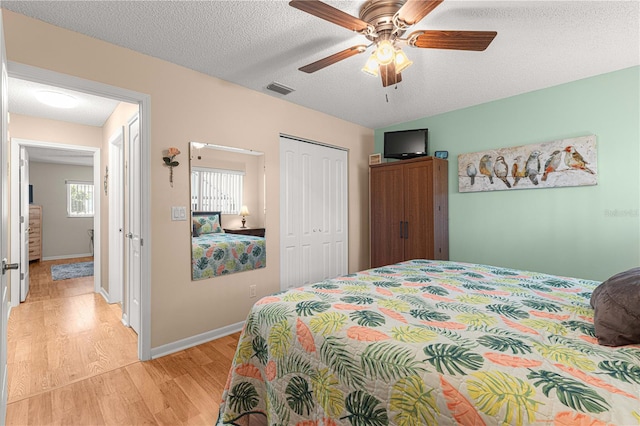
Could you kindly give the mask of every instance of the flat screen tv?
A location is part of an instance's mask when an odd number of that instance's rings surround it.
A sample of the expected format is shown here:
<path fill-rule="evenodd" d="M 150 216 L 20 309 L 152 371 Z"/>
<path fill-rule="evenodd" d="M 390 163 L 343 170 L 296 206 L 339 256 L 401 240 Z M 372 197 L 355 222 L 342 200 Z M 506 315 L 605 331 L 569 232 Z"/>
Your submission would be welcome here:
<path fill-rule="evenodd" d="M 396 159 L 408 159 L 427 155 L 428 142 L 428 129 L 413 129 L 411 130 L 393 131 L 384 133 L 384 157 Z"/>

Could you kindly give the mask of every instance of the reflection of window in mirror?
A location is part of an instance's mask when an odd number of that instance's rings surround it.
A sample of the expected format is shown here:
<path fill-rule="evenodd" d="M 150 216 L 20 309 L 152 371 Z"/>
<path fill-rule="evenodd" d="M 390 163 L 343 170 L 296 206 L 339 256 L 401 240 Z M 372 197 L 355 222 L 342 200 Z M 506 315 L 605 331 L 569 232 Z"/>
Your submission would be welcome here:
<path fill-rule="evenodd" d="M 192 211 L 219 211 L 223 214 L 238 214 L 243 204 L 243 183 L 245 174 L 245 170 L 238 170 L 222 169 L 202 167 L 192 167 L 191 174 L 191 186 L 192 190 L 191 197 Z"/>
<path fill-rule="evenodd" d="M 264 154 L 260 152 L 216 145 L 191 142 L 191 211 L 221 211 L 222 228 L 240 228 L 242 218 L 239 214 L 242 206 L 246 205 L 251 215 L 246 217 L 246 228 L 264 228 L 265 224 L 264 213 L 265 194 Z"/>

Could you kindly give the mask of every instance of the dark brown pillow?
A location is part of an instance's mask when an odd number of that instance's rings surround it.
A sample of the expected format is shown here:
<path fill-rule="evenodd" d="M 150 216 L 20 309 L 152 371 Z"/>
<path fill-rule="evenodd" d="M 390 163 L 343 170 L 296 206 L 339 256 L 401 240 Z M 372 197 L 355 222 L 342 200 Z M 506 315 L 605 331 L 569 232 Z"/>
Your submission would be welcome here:
<path fill-rule="evenodd" d="M 595 331 L 599 344 L 609 346 L 619 346 L 640 343 L 640 266 L 615 275 L 604 282 L 593 291 L 590 302 L 595 311 L 594 320 Z"/>

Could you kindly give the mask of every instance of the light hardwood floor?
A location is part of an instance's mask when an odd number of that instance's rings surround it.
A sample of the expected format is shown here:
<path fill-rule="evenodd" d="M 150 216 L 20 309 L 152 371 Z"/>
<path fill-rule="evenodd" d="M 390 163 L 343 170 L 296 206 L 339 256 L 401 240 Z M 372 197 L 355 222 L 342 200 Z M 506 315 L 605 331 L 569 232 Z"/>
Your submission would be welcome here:
<path fill-rule="evenodd" d="M 239 333 L 144 363 L 137 360 L 137 336 L 131 329 L 122 325 L 120 305 L 108 305 L 100 295 L 93 293 L 93 276 L 52 282 L 50 270 L 52 264 L 93 260 L 88 258 L 33 262 L 30 267 L 30 291 L 26 301 L 11 310 L 8 332 L 8 363 L 9 385 L 7 425 L 136 425 L 140 424 L 161 425 L 213 425 L 217 417 L 222 392 L 237 344 Z"/>

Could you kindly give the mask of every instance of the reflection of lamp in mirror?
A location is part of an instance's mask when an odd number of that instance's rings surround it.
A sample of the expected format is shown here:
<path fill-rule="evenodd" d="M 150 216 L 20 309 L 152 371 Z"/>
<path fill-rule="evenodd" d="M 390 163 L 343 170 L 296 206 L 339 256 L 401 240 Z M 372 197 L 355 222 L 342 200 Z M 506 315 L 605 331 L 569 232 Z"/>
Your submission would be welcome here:
<path fill-rule="evenodd" d="M 246 216 L 249 216 L 250 214 L 246 205 L 243 205 L 241 208 L 239 215 L 242 216 L 242 224 L 241 228 L 246 228 L 245 224 L 246 222 Z"/>

